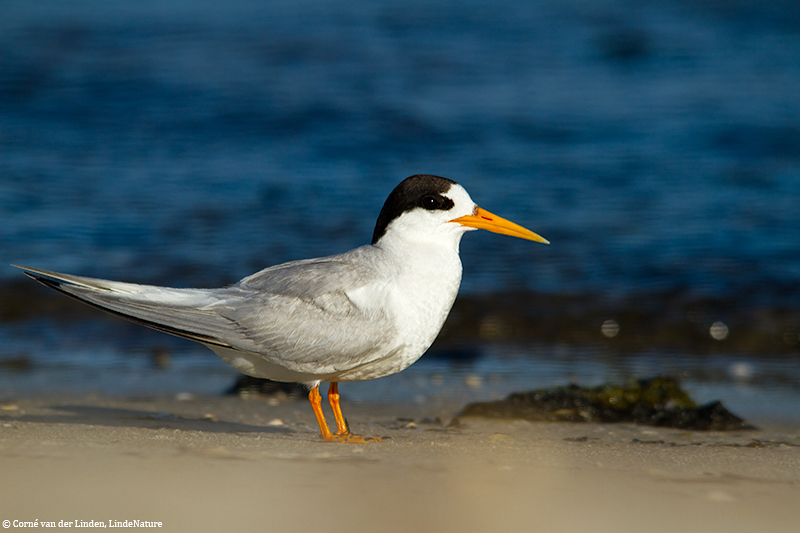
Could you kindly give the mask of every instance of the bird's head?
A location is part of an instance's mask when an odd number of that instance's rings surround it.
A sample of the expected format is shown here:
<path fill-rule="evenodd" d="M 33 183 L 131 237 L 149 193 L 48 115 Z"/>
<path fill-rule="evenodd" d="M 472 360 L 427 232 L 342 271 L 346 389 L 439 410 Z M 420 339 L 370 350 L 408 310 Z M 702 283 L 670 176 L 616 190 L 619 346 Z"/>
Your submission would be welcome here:
<path fill-rule="evenodd" d="M 478 207 L 463 187 L 456 182 L 445 178 L 429 175 L 415 175 L 404 180 L 394 189 L 387 199 L 378 218 L 373 235 L 372 244 L 378 244 L 385 239 L 398 239 L 418 241 L 452 241 L 457 245 L 462 235 L 467 231 L 481 229 L 543 243 L 550 243 L 546 239 L 527 229 Z"/>

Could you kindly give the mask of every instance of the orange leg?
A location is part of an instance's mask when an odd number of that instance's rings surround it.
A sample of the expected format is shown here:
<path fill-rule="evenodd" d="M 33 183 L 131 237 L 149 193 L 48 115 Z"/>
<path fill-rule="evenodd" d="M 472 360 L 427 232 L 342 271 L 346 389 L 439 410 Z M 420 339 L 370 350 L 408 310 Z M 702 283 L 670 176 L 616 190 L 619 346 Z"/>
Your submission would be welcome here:
<path fill-rule="evenodd" d="M 345 435 L 350 433 L 345 419 L 342 413 L 339 401 L 340 400 L 340 396 L 338 392 L 338 382 L 331 382 L 328 391 L 328 399 L 335 417 L 337 425 L 337 435 Z"/>
<path fill-rule="evenodd" d="M 314 387 L 309 393 L 309 400 L 318 422 L 321 432 L 321 438 L 326 442 L 359 443 L 364 443 L 384 440 L 380 437 L 365 437 L 350 433 L 343 415 L 339 404 L 338 383 L 332 382 L 328 392 L 328 397 L 337 422 L 337 433 L 333 435 L 329 429 L 322 410 L 322 398 L 319 392 L 319 387 Z"/>
<path fill-rule="evenodd" d="M 309 395 L 309 400 L 316 417 L 321 430 L 321 437 L 324 441 L 329 442 L 333 441 L 334 437 L 327 425 L 321 405 L 322 401 L 322 398 L 319 392 L 319 385 L 310 390 Z"/>

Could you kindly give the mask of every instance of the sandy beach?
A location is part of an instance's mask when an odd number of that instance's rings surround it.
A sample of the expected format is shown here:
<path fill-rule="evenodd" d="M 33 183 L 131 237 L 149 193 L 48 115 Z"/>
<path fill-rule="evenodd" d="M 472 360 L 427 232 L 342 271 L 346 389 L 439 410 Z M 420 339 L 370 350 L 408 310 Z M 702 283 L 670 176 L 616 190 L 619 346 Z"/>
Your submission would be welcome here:
<path fill-rule="evenodd" d="M 773 428 L 736 432 L 696 432 L 624 425 L 490 421 L 470 418 L 451 423 L 458 406 L 344 405 L 355 432 L 392 437 L 387 442 L 362 445 L 325 444 L 319 441 L 312 413 L 306 402 L 222 397 L 149 398 L 122 399 L 93 396 L 53 396 L 4 401 L 0 415 L 0 520 L 7 520 L 11 531 L 22 522 L 73 523 L 71 527 L 133 524 L 135 520 L 161 523 L 160 529 L 170 531 L 295 531 L 310 528 L 331 531 L 611 531 L 796 532 L 800 521 L 800 428 Z"/>

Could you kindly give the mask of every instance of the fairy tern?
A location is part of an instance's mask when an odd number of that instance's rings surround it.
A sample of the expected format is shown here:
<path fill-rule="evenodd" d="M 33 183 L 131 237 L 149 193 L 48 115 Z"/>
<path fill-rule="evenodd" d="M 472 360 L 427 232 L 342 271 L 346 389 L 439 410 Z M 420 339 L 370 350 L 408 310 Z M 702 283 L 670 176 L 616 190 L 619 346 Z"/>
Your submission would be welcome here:
<path fill-rule="evenodd" d="M 462 275 L 459 245 L 464 232 L 481 229 L 548 244 L 547 240 L 527 229 L 478 207 L 463 187 L 450 179 L 429 175 L 414 175 L 401 182 L 390 194 L 378 217 L 371 243 L 338 255 L 290 262 L 266 268 L 228 287 L 216 289 L 179 289 L 88 278 L 23 267 L 26 276 L 88 304 L 142 325 L 204 344 L 235 369 L 253 377 L 306 384 L 310 389 L 309 398 L 325 442 L 366 442 L 380 439 L 350 433 L 339 403 L 338 382 L 370 380 L 400 372 L 420 358 L 436 338 L 456 298 Z M 332 434 L 323 415 L 319 385 L 329 381 L 328 398 L 338 427 Z"/>

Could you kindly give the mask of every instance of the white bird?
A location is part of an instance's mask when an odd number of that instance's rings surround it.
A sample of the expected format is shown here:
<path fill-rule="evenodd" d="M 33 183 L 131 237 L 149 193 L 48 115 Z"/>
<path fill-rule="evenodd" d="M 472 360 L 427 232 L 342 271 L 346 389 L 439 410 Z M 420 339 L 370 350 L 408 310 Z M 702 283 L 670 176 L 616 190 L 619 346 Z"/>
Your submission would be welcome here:
<path fill-rule="evenodd" d="M 337 255 L 285 263 L 264 269 L 229 287 L 214 289 L 179 289 L 110 281 L 20 267 L 31 278 L 86 303 L 145 326 L 202 343 L 240 372 L 259 378 L 306 384 L 310 389 L 309 398 L 321 430 L 321 437 L 328 442 L 364 442 L 382 439 L 351 434 L 339 406 L 338 382 L 374 379 L 400 372 L 420 358 L 436 338 L 455 300 L 463 274 L 458 248 L 464 232 L 482 229 L 544 243 L 548 241 L 529 230 L 477 207 L 464 188 L 450 179 L 428 175 L 414 175 L 401 182 L 388 197 L 377 220 L 371 244 Z M 329 382 L 328 398 L 337 423 L 337 433 L 330 432 L 322 412 L 319 384 Z"/>

